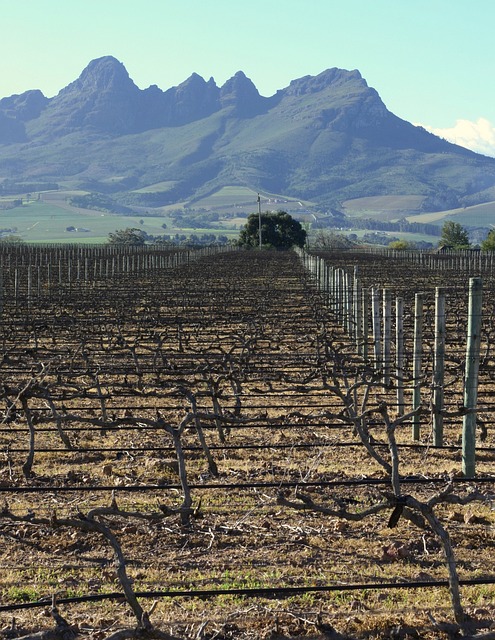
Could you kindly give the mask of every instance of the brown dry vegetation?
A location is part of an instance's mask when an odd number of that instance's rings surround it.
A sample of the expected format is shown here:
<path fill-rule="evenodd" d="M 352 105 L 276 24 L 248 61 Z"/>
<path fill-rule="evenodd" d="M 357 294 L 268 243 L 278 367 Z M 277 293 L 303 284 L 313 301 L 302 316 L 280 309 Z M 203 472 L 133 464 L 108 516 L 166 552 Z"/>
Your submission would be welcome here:
<path fill-rule="evenodd" d="M 13 259 L 4 270 L 6 295 L 1 332 L 2 423 L 0 433 L 0 489 L 5 503 L 0 516 L 0 598 L 3 605 L 121 592 L 109 539 L 86 523 L 103 522 L 121 544 L 133 590 L 154 595 L 138 600 L 146 611 L 155 603 L 151 617 L 154 627 L 181 638 L 444 638 L 456 636 L 447 587 L 376 589 L 365 585 L 447 580 L 443 549 L 434 533 L 400 517 L 397 526 L 389 529 L 390 508 L 358 521 L 296 508 L 298 487 L 310 501 L 346 513 L 358 513 L 383 500 L 383 492 L 391 490 L 388 474 L 363 449 L 334 387 L 366 379 L 358 398 L 369 388 L 370 433 L 384 457 L 389 459 L 387 435 L 378 408 L 385 404 L 394 418 L 395 389 L 377 383 L 369 363 L 363 362 L 294 252 L 226 252 L 176 268 L 140 270 L 121 277 L 45 287 L 29 300 L 22 294 L 12 299 Z M 351 270 L 358 264 L 365 286 L 387 287 L 406 301 L 406 365 L 410 371 L 411 302 L 416 291 L 426 292 L 424 380 L 430 379 L 434 286 L 448 286 L 447 370 L 445 448 L 431 447 L 430 388 L 424 387 L 421 446 L 413 446 L 409 420 L 396 428 L 404 491 L 423 502 L 446 488 L 452 478 L 462 481 L 460 442 L 467 274 L 454 273 L 365 255 L 325 255 L 334 264 Z M 454 484 L 454 492 L 462 498 L 476 490 L 481 498 L 466 505 L 440 504 L 435 511 L 450 533 L 461 579 L 494 578 L 493 482 L 482 482 L 493 475 L 495 436 L 491 427 L 494 358 L 490 323 L 485 323 L 479 400 L 483 429 L 477 459 L 477 481 Z M 84 636 L 103 639 L 118 629 L 137 625 L 130 606 L 123 598 L 58 605 L 65 618 Z M 465 612 L 485 631 L 493 623 L 495 587 L 490 583 L 461 587 Z M 0 626 L 9 628 L 14 614 L 19 634 L 52 626 L 47 607 L 0 612 Z M 181 438 L 192 504 L 185 508 L 172 432 L 182 426 Z M 163 591 L 246 589 L 267 589 L 264 594 L 162 597 Z M 486 274 L 485 317 L 491 318 L 494 301 L 491 275 Z M 277 594 L 279 588 L 341 586 L 338 590 Z M 202 433 L 214 464 L 209 464 L 199 439 Z M 406 402 L 410 403 L 411 388 L 406 383 Z"/>

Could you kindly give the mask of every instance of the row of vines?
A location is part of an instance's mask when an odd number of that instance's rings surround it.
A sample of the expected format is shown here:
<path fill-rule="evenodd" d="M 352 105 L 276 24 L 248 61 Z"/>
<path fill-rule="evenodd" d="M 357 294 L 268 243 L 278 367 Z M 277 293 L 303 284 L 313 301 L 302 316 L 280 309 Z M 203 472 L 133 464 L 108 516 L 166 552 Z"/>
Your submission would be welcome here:
<path fill-rule="evenodd" d="M 156 249 L 12 247 L 1 249 L 0 342 L 0 607 L 5 637 L 187 638 L 334 637 L 492 637 L 494 582 L 494 435 L 492 428 L 495 365 L 492 272 L 454 265 L 441 269 L 395 257 L 341 252 L 308 257 L 291 252 L 226 251 L 172 252 Z M 483 306 L 476 410 L 465 410 L 464 393 L 469 276 L 483 278 Z M 445 293 L 444 374 L 440 383 L 435 371 L 435 300 L 438 287 Z M 462 429 L 466 412 L 476 418 L 476 473 L 467 478 L 462 468 Z M 414 301 L 422 293 L 422 371 L 414 371 Z M 376 361 L 377 325 L 397 335 L 399 317 L 401 342 L 391 341 L 380 367 Z M 384 300 L 401 301 L 401 314 L 379 315 L 372 303 L 373 290 Z M 345 314 L 358 273 L 361 317 L 357 331 L 355 312 Z M 344 274 L 337 289 L 329 284 L 329 267 Z M 442 442 L 434 438 L 439 412 L 442 418 Z M 434 400 L 441 388 L 441 408 Z"/>

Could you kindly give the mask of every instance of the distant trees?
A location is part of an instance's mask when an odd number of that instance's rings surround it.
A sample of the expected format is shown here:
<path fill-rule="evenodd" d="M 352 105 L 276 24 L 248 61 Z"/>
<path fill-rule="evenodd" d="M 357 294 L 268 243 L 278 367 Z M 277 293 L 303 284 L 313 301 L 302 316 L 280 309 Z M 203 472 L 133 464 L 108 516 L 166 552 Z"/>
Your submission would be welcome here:
<path fill-rule="evenodd" d="M 261 233 L 263 246 L 272 247 L 282 249 L 288 249 L 294 246 L 303 247 L 306 241 L 306 232 L 300 223 L 293 218 L 286 212 L 280 211 L 275 213 L 266 212 L 261 214 Z M 259 246 L 259 216 L 256 212 L 248 216 L 246 224 L 241 230 L 238 242 L 238 246 L 255 247 Z"/>
<path fill-rule="evenodd" d="M 146 236 L 147 236 L 146 232 L 136 228 L 125 228 L 127 229 L 118 230 L 108 235 L 108 244 L 143 246 L 145 244 Z"/>
<path fill-rule="evenodd" d="M 486 251 L 495 251 L 495 229 L 492 229 L 488 234 L 486 238 L 481 244 L 481 250 Z"/>
<path fill-rule="evenodd" d="M 128 207 L 119 204 L 108 196 L 100 193 L 93 192 L 83 195 L 75 195 L 70 198 L 70 204 L 75 207 L 108 212 L 124 214 L 125 215 L 134 213 L 133 210 Z"/>
<path fill-rule="evenodd" d="M 203 229 L 215 228 L 216 224 L 219 219 L 219 215 L 217 212 L 209 211 L 203 209 L 188 211 L 190 210 L 185 211 L 181 209 L 178 209 L 168 212 L 175 225 L 182 228 Z"/>
<path fill-rule="evenodd" d="M 223 235 L 216 235 L 212 233 L 183 235 L 175 234 L 174 236 L 168 235 L 154 235 L 147 233 L 144 229 L 136 228 L 126 228 L 118 230 L 109 234 L 107 240 L 108 244 L 116 245 L 139 246 L 157 244 L 165 244 L 195 246 L 202 246 L 218 244 L 228 244 L 229 240 L 227 236 Z"/>
<path fill-rule="evenodd" d="M 1 235 L 0 238 L 0 243 L 3 244 L 20 244 L 24 242 L 21 236 L 14 234 L 8 234 L 6 235 Z"/>
<path fill-rule="evenodd" d="M 392 242 L 387 246 L 392 249 L 401 251 L 404 250 L 411 250 L 416 248 L 416 246 L 414 242 L 410 242 L 406 240 L 402 239 L 400 239 Z"/>
<path fill-rule="evenodd" d="M 449 220 L 444 223 L 442 230 L 439 246 L 446 246 L 455 249 L 466 249 L 470 247 L 470 243 L 467 230 L 459 223 Z"/>
<path fill-rule="evenodd" d="M 356 243 L 354 242 L 345 235 L 330 231 L 319 230 L 310 244 L 312 248 L 322 250 L 337 250 L 348 249 L 355 246 Z"/>
<path fill-rule="evenodd" d="M 385 231 L 399 233 L 414 233 L 435 236 L 440 236 L 441 232 L 438 225 L 426 223 L 410 222 L 405 217 L 395 222 L 385 220 L 377 220 L 370 218 L 363 218 L 361 219 L 352 219 L 352 223 L 348 220 L 348 226 L 352 226 L 353 228 L 366 229 L 378 231 Z M 345 226 L 340 224 L 336 226 Z"/>

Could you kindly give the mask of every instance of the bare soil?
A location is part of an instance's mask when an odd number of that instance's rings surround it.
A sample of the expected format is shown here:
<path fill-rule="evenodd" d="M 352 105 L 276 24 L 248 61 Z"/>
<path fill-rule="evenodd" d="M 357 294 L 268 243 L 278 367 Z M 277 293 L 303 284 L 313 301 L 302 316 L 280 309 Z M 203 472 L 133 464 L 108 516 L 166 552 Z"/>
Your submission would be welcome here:
<path fill-rule="evenodd" d="M 32 603 L 122 592 L 110 543 L 104 536 L 66 523 L 86 520 L 95 511 L 121 544 L 131 584 L 145 610 L 151 610 L 153 626 L 183 639 L 314 638 L 446 638 L 455 636 L 449 591 L 445 586 L 428 587 L 428 582 L 448 579 L 442 546 L 431 530 L 419 528 L 403 517 L 390 529 L 388 510 L 358 521 L 285 506 L 300 490 L 315 503 L 346 514 L 359 513 L 380 501 L 391 488 L 389 475 L 364 449 L 335 389 L 366 379 L 371 365 L 362 361 L 322 292 L 318 291 L 294 253 L 233 252 L 216 255 L 179 268 L 129 274 L 126 278 L 45 289 L 36 300 L 5 300 L 1 333 L 0 489 L 5 507 L 0 513 L 0 601 L 6 607 Z M 462 387 L 466 289 L 459 286 L 450 292 L 446 401 L 445 448 L 432 448 L 430 391 L 424 388 L 421 441 L 412 442 L 410 420 L 396 428 L 404 492 L 424 501 L 444 490 L 454 478 L 454 492 L 462 497 L 477 489 L 483 498 L 467 505 L 441 504 L 435 510 L 453 541 L 461 581 L 494 577 L 495 528 L 493 475 L 495 436 L 491 428 L 493 376 L 490 328 L 485 329 L 479 400 L 483 439 L 478 442 L 476 482 L 461 482 Z M 362 277 L 373 286 L 394 286 L 406 300 L 406 362 L 411 363 L 411 302 L 415 289 L 426 291 L 425 377 L 431 376 L 431 321 L 434 287 L 443 285 L 437 272 L 345 254 L 331 259 L 349 270 L 358 262 Z M 60 612 L 83 636 L 104 639 L 117 629 L 137 625 L 131 609 L 124 598 L 59 604 Z M 462 603 L 475 628 L 487 631 L 495 620 L 494 584 L 462 586 Z M 187 523 L 179 516 L 184 500 L 171 428 L 177 429 L 195 410 L 216 469 L 208 463 L 193 419 L 184 427 L 181 438 L 192 505 Z M 0 611 L 0 627 L 10 628 L 13 615 L 21 633 L 52 627 L 47 606 Z M 394 419 L 396 387 L 372 384 L 366 409 L 387 405 Z M 370 414 L 369 430 L 377 451 L 390 461 L 385 428 L 378 412 Z M 277 592 L 290 587 L 342 587 L 337 590 Z M 211 590 L 261 589 L 265 592 L 210 595 Z M 493 300 L 489 291 L 484 299 L 488 317 Z M 411 388 L 406 376 L 406 404 L 411 402 Z M 360 404 L 369 383 L 356 391 Z M 183 594 L 175 597 L 159 595 L 170 590 Z M 30 448 L 34 455 L 30 469 L 26 469 Z M 424 581 L 422 589 L 406 587 Z"/>

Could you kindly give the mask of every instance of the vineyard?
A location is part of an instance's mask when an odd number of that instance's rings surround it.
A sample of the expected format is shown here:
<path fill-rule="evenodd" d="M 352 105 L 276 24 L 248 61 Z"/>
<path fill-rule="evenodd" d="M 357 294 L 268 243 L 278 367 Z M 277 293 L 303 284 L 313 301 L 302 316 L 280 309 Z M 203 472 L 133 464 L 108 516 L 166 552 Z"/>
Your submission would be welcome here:
<path fill-rule="evenodd" d="M 290 251 L 172 250 L 147 247 L 0 247 L 0 638 L 108 638 L 147 637 L 218 640 L 261 638 L 495 638 L 495 434 L 492 426 L 495 410 L 495 267 L 491 255 L 340 252 L 309 254 Z"/>

